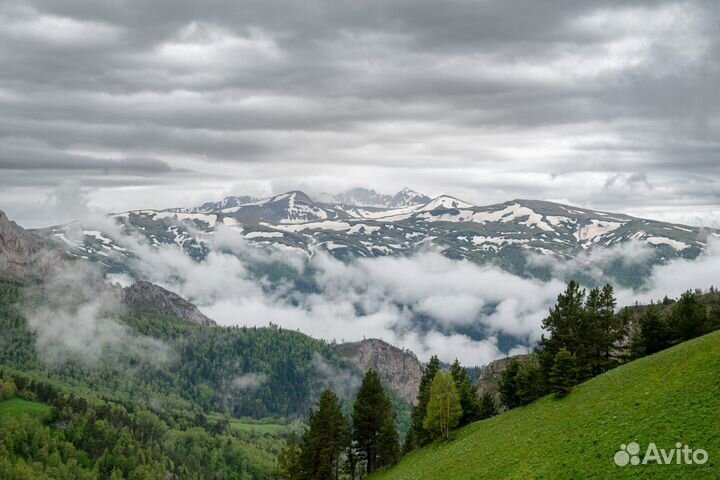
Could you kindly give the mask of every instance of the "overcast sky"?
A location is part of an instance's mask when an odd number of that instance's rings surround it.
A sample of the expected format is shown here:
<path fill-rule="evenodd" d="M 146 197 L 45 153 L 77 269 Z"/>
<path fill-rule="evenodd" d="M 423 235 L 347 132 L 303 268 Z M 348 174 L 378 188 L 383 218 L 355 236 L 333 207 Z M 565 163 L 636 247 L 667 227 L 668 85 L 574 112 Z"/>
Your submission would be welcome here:
<path fill-rule="evenodd" d="M 193 205 L 229 194 L 265 195 L 298 188 L 312 193 L 367 185 L 387 194 L 407 186 L 431 195 L 448 193 L 482 205 L 519 198 L 544 199 L 695 224 L 720 226 L 720 8 L 718 0 L 674 2 L 653 1 L 423 0 L 305 0 L 103 1 L 57 0 L 16 2 L 0 0 L 0 208 L 27 227 L 66 221 L 88 209 L 107 211 Z"/>

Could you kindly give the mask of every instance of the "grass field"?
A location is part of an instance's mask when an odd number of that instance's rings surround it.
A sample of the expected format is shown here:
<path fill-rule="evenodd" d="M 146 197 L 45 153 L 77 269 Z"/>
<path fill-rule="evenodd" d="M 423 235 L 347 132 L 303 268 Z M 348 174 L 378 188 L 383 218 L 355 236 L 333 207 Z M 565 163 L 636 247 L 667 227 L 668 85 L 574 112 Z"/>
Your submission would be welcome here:
<path fill-rule="evenodd" d="M 720 478 L 720 331 L 682 344 L 664 352 L 629 363 L 577 387 L 564 400 L 546 397 L 532 404 L 484 421 L 477 422 L 455 433 L 455 438 L 448 443 L 437 443 L 404 457 L 400 463 L 387 471 L 373 476 L 372 480 L 499 479 L 551 479 L 670 478 L 699 479 Z M 640 459 L 644 454 L 649 443 L 654 442 L 659 449 L 673 450 L 677 442 L 707 451 L 709 460 L 703 465 L 660 465 L 656 464 L 617 466 L 612 459 L 621 446 L 630 442 L 641 444 Z"/>
<path fill-rule="evenodd" d="M 240 431 L 264 433 L 281 434 L 287 432 L 289 429 L 288 425 L 276 424 L 247 423 L 239 421 L 232 420 L 230 423 L 230 428 L 234 430 Z"/>
<path fill-rule="evenodd" d="M 50 407 L 42 403 L 34 402 L 15 397 L 8 400 L 2 401 L 0 403 L 0 421 L 9 417 L 19 417 L 23 414 L 27 414 L 33 416 L 39 416 L 44 417 L 50 413 Z"/>

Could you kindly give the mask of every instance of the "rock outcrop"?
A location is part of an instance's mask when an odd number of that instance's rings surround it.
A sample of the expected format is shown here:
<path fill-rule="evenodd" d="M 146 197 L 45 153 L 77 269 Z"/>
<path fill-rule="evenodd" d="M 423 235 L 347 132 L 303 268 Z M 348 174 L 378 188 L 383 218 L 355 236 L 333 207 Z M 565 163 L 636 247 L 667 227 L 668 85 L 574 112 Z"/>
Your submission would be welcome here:
<path fill-rule="evenodd" d="M 189 322 L 201 325 L 216 325 L 214 321 L 204 315 L 198 310 L 196 306 L 176 294 L 150 282 L 144 281 L 138 281 L 129 287 L 123 288 L 122 293 L 122 299 L 123 303 L 130 307 L 141 308 L 150 308 L 155 309 L 162 313 L 175 316 Z"/>
<path fill-rule="evenodd" d="M 382 381 L 402 398 L 411 404 L 415 405 L 423 370 L 422 365 L 415 355 L 408 350 L 402 350 L 378 339 L 367 339 L 359 342 L 345 343 L 337 346 L 338 350 L 350 361 L 359 368 L 365 371 L 371 368 L 377 371 Z"/>
<path fill-rule="evenodd" d="M 0 279 L 14 279 L 18 280 L 26 279 L 32 276 L 37 276 L 33 263 L 34 258 L 41 248 L 41 244 L 33 238 L 25 233 L 23 229 L 14 222 L 10 221 L 4 212 L 0 210 Z"/>
<path fill-rule="evenodd" d="M 477 393 L 478 397 L 482 397 L 487 393 L 489 393 L 497 405 L 501 407 L 501 401 L 499 389 L 499 382 L 503 373 L 510 363 L 514 360 L 521 362 L 527 362 L 532 361 L 532 355 L 516 355 L 496 360 L 490 363 L 483 368 L 478 379 L 477 388 Z"/>

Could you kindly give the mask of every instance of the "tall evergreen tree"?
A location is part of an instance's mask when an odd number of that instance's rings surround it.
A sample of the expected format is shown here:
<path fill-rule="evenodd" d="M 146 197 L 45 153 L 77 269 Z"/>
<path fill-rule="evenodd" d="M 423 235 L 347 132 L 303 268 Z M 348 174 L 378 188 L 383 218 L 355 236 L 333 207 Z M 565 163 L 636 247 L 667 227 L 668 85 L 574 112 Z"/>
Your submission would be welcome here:
<path fill-rule="evenodd" d="M 277 459 L 277 465 L 272 474 L 279 479 L 286 480 L 303 480 L 300 458 L 301 458 L 301 449 L 296 435 L 293 431 L 287 439 L 286 444 L 279 453 Z"/>
<path fill-rule="evenodd" d="M 626 336 L 626 325 L 615 312 L 617 303 L 612 285 L 606 284 L 602 289 L 600 297 L 600 308 L 598 314 L 598 320 L 600 333 L 601 355 L 599 365 L 601 373 L 615 366 L 617 360 L 613 357 L 619 346 Z"/>
<path fill-rule="evenodd" d="M 341 408 L 336 395 L 329 389 L 322 392 L 318 405 L 318 409 L 310 412 L 308 423 L 308 428 L 303 436 L 303 442 L 300 454 L 300 463 L 303 480 L 329 480 L 338 478 L 342 464 L 342 456 L 350 441 L 350 434 L 348 422 L 341 413 Z"/>
<path fill-rule="evenodd" d="M 500 378 L 498 387 L 503 405 L 508 409 L 512 409 L 520 406 L 520 397 L 518 393 L 517 380 L 517 375 L 520 368 L 520 362 L 514 359 L 513 358 L 503 371 Z"/>
<path fill-rule="evenodd" d="M 498 409 L 495 401 L 489 392 L 484 394 L 481 398 L 480 402 L 479 419 L 486 419 L 494 416 L 498 414 Z"/>
<path fill-rule="evenodd" d="M 580 348 L 580 333 L 584 328 L 585 304 L 585 290 L 580 288 L 578 282 L 570 281 L 565 291 L 559 295 L 555 306 L 551 308 L 548 316 L 543 321 L 542 327 L 549 335 L 542 335 L 539 345 L 539 358 L 546 383 L 549 383 L 549 374 L 556 354 L 563 346 L 577 355 Z"/>
<path fill-rule="evenodd" d="M 631 348 L 633 356 L 640 357 L 658 352 L 668 347 L 670 341 L 668 328 L 661 315 L 659 310 L 655 304 L 651 304 L 640 317 L 639 322 L 639 331 L 634 338 Z"/>
<path fill-rule="evenodd" d="M 565 348 L 561 348 L 555 358 L 554 364 L 550 373 L 550 379 L 553 390 L 557 396 L 562 397 L 568 394 L 577 381 L 577 371 L 576 358 L 570 351 Z"/>
<path fill-rule="evenodd" d="M 679 341 L 684 341 L 702 335 L 708 331 L 708 317 L 706 305 L 702 302 L 698 293 L 687 290 L 673 306 L 669 318 L 669 326 L 671 330 L 673 338 Z"/>
<path fill-rule="evenodd" d="M 359 458 L 365 461 L 367 474 L 371 473 L 380 467 L 394 463 L 399 456 L 399 446 L 398 437 L 395 427 L 395 413 L 390 399 L 382 386 L 379 375 L 371 368 L 365 376 L 355 401 L 352 414 L 353 438 Z"/>
<path fill-rule="evenodd" d="M 438 371 L 431 386 L 430 393 L 430 399 L 428 403 L 427 414 L 424 420 L 424 428 L 432 434 L 434 438 L 443 438 L 448 441 L 450 434 L 450 430 L 456 426 L 462 415 L 462 409 L 460 401 L 460 397 L 454 380 L 451 374 L 440 371 Z"/>
<path fill-rule="evenodd" d="M 468 374 L 467 369 L 461 366 L 459 360 L 455 359 L 451 367 L 450 372 L 455 382 L 460 398 L 463 414 L 459 422 L 460 426 L 466 425 L 479 419 L 480 404 L 474 387 Z"/>
<path fill-rule="evenodd" d="M 425 367 L 421 380 L 417 398 L 418 400 L 417 404 L 412 411 L 412 420 L 411 429 L 413 433 L 411 437 L 412 443 L 410 444 L 406 441 L 405 450 L 409 451 L 413 449 L 427 444 L 432 440 L 432 436 L 423 426 L 424 421 L 427 411 L 427 407 L 430 397 L 430 388 L 437 372 L 440 371 L 440 363 L 438 357 L 434 355 Z"/>

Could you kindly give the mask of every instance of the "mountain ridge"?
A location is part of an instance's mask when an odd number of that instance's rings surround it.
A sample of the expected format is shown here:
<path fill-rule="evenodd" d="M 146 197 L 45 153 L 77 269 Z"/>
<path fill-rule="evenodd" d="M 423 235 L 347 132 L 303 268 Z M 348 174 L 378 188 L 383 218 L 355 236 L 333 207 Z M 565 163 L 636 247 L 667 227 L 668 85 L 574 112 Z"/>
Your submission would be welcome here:
<path fill-rule="evenodd" d="M 312 256 L 312 249 L 324 250 L 342 261 L 354 258 L 405 255 L 432 245 L 450 258 L 467 260 L 477 263 L 493 263 L 515 274 L 527 275 L 542 267 L 528 264 L 533 256 L 571 259 L 592 250 L 634 243 L 648 247 L 649 264 L 660 264 L 679 257 L 693 259 L 705 251 L 709 237 L 720 238 L 720 231 L 645 219 L 620 213 L 607 212 L 540 200 L 517 199 L 497 204 L 479 206 L 448 195 L 441 195 L 431 198 L 407 189 L 399 192 L 407 202 L 401 207 L 362 206 L 314 201 L 309 195 L 297 190 L 262 199 L 250 197 L 227 197 L 221 201 L 200 206 L 159 210 L 136 210 L 110 215 L 122 228 L 146 237 L 152 245 L 174 244 L 199 261 L 207 255 L 212 234 L 220 228 L 234 229 L 253 246 L 292 249 Z M 91 229 L 83 230 L 81 238 L 69 239 L 69 224 L 31 231 L 35 235 L 43 237 L 70 254 L 105 263 L 109 255 L 126 254 L 109 234 Z M 633 283 L 632 272 L 623 272 L 629 283 Z M 237 199 L 254 200 L 239 204 Z M 122 258 L 116 267 L 122 269 Z"/>

